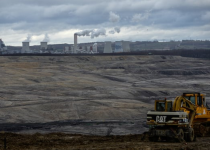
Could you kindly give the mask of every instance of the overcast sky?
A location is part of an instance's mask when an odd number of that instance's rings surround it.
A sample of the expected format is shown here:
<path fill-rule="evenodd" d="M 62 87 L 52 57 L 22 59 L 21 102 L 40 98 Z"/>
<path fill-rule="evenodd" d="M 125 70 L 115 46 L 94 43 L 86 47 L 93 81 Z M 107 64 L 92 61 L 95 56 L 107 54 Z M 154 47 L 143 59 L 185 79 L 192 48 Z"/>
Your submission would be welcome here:
<path fill-rule="evenodd" d="M 157 40 L 161 41 L 189 39 L 197 40 L 210 40 L 210 0 L 102 0 L 32 0 L 0 0 L 0 38 L 2 38 L 6 45 L 14 45 L 21 46 L 23 41 L 29 36 L 31 41 L 31 45 L 38 45 L 44 38 L 47 33 L 51 44 L 60 43 L 73 43 L 73 34 L 77 32 L 81 34 L 83 30 L 90 32 L 82 35 L 90 35 L 88 36 L 81 36 L 77 39 L 79 43 L 88 42 L 125 40 L 134 41 Z"/>

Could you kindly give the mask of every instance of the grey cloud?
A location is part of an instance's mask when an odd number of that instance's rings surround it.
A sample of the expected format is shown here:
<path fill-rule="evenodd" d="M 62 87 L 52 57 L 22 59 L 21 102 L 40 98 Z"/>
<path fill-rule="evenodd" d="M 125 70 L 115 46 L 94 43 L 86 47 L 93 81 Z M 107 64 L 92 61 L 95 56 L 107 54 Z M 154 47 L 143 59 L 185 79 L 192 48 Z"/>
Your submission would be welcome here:
<path fill-rule="evenodd" d="M 57 6 L 52 6 L 44 9 L 43 12 L 43 17 L 50 18 L 52 18 L 62 16 L 68 16 L 69 12 L 70 12 L 75 9 L 74 8 L 74 7 L 70 5 L 59 5 Z"/>
<path fill-rule="evenodd" d="M 144 14 L 142 14 L 138 13 L 140 14 L 136 14 L 132 17 L 131 21 L 134 22 L 138 22 L 142 21 L 146 19 L 148 19 L 149 15 L 149 12 L 148 12 Z"/>
<path fill-rule="evenodd" d="M 109 35 L 110 34 L 120 33 L 121 30 L 120 27 L 114 27 L 114 29 L 109 31 Z"/>
<path fill-rule="evenodd" d="M 5 29 L 6 25 L 7 30 L 11 30 L 19 34 L 20 32 L 25 34 L 32 33 L 30 34 L 56 33 L 63 30 L 68 30 L 72 29 L 77 30 L 89 29 L 91 30 L 103 28 L 104 30 L 113 29 L 107 33 L 112 34 L 117 32 L 113 28 L 117 25 L 122 33 L 124 29 L 130 30 L 131 28 L 139 26 L 139 27 L 144 28 L 152 27 L 156 29 L 165 30 L 163 31 L 170 29 L 171 31 L 179 29 L 191 28 L 195 27 L 198 29 L 205 30 L 201 27 L 209 25 L 210 19 L 210 0 L 201 0 L 197 1 L 193 0 L 178 0 L 174 1 L 164 0 L 120 0 L 108 0 L 104 1 L 94 0 L 61 0 L 63 1 L 55 0 L 38 0 L 34 1 L 30 0 L 2 0 L 0 7 L 0 29 Z"/>
<path fill-rule="evenodd" d="M 115 31 L 114 30 L 110 30 L 109 33 L 110 34 L 115 34 Z"/>
<path fill-rule="evenodd" d="M 121 29 L 120 31 L 120 27 L 115 27 L 114 30 L 118 33 L 120 33 Z"/>
<path fill-rule="evenodd" d="M 202 17 L 201 18 L 206 21 L 210 22 L 210 11 L 206 12 L 202 15 Z"/>
<path fill-rule="evenodd" d="M 111 11 L 109 14 L 109 21 L 115 23 L 120 21 L 120 16 Z"/>

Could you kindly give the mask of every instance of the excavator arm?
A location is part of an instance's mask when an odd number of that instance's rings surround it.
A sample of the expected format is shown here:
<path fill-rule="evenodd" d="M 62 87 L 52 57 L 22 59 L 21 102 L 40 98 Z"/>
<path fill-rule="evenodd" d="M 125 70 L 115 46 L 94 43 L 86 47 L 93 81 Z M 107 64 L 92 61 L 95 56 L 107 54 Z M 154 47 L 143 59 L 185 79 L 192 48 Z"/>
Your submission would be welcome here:
<path fill-rule="evenodd" d="M 196 106 L 189 100 L 182 96 L 178 96 L 178 98 L 177 96 L 173 104 L 173 111 L 182 111 L 182 110 L 186 112 L 189 112 L 188 117 L 189 115 L 189 127 L 193 126 L 192 125 L 192 123 L 196 114 Z"/>

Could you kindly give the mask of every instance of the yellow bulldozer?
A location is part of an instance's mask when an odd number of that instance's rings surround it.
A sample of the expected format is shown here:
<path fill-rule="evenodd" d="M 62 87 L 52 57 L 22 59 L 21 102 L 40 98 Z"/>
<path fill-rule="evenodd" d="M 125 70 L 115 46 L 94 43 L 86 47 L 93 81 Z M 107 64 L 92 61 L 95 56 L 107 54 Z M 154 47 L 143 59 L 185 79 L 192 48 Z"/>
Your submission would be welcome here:
<path fill-rule="evenodd" d="M 175 98 L 175 100 L 155 100 L 155 106 L 154 111 L 148 111 L 147 116 L 147 123 L 150 127 L 149 133 L 149 141 L 157 141 L 161 139 L 166 140 L 175 139 L 181 142 L 187 141 L 190 142 L 195 141 L 197 136 L 207 136 L 210 132 L 210 109 L 207 104 L 205 98 L 205 94 L 195 93 L 183 93 L 182 95 Z"/>

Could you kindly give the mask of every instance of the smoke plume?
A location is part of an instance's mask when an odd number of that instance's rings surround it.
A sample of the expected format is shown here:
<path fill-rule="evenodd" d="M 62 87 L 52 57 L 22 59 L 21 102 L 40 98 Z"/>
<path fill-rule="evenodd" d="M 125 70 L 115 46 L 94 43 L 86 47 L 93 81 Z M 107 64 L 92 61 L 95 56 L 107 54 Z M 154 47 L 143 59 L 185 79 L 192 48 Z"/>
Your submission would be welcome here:
<path fill-rule="evenodd" d="M 31 35 L 26 36 L 28 37 L 22 42 L 30 42 L 31 40 Z"/>
<path fill-rule="evenodd" d="M 111 11 L 109 14 L 109 21 L 115 23 L 120 21 L 120 16 L 116 14 Z"/>
<path fill-rule="evenodd" d="M 91 38 L 97 37 L 101 35 L 106 35 L 106 30 L 104 29 L 96 29 L 92 31 L 91 34 Z"/>
<path fill-rule="evenodd" d="M 90 36 L 90 33 L 94 30 L 84 30 L 80 32 L 75 33 L 79 36 Z"/>
<path fill-rule="evenodd" d="M 75 33 L 79 36 L 91 36 L 91 38 L 100 37 L 98 36 L 106 35 L 106 30 L 104 29 L 95 29 L 93 30 L 85 30 Z"/>
<path fill-rule="evenodd" d="M 50 40 L 49 36 L 47 35 L 49 34 L 45 34 L 45 36 L 42 42 L 49 42 Z"/>

